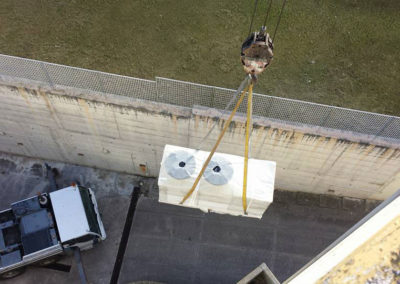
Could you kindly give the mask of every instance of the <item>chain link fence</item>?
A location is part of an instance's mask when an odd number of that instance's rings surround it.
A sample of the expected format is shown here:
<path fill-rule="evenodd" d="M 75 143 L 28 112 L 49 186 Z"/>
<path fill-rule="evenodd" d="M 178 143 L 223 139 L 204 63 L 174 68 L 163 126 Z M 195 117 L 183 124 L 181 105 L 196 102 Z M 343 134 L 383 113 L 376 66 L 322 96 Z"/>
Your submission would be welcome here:
<path fill-rule="evenodd" d="M 0 55 L 0 75 L 26 79 L 48 84 L 53 87 L 58 86 L 65 86 L 88 90 L 125 96 L 187 107 L 198 105 L 211 108 L 224 109 L 234 94 L 234 90 L 157 77 L 154 81 L 135 78 L 96 71 L 49 63 L 5 55 Z M 361 133 L 378 137 L 382 137 L 400 140 L 400 117 L 391 116 L 301 101 L 259 94 L 254 94 L 253 114 L 295 124 L 304 124 Z M 246 103 L 239 108 L 239 112 L 246 112 Z"/>

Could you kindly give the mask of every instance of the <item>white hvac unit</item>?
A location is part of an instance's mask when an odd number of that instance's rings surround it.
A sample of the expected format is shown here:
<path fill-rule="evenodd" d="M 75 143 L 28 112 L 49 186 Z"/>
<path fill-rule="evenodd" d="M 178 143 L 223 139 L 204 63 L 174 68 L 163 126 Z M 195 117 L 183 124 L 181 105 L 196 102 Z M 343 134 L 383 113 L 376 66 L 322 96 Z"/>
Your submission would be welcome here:
<path fill-rule="evenodd" d="M 251 217 L 261 218 L 264 212 L 273 200 L 274 183 L 275 175 L 276 163 L 272 161 L 249 159 L 248 170 L 247 203 L 247 215 L 244 215 L 242 204 L 243 178 L 244 157 L 220 153 L 215 153 L 204 173 L 197 187 L 191 196 L 182 204 L 180 203 L 185 195 L 191 188 L 203 165 L 209 154 L 209 152 L 174 146 L 166 145 L 164 151 L 158 182 L 159 188 L 159 201 L 161 202 L 189 207 L 198 208 L 206 212 L 210 211 L 234 215 L 241 215 Z"/>

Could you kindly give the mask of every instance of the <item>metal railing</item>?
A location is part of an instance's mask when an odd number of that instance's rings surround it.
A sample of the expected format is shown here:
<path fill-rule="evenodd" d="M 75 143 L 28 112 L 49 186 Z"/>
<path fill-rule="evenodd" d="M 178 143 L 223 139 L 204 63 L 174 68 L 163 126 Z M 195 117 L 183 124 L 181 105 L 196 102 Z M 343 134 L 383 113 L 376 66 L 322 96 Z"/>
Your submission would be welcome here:
<path fill-rule="evenodd" d="M 213 108 L 224 109 L 227 104 L 234 94 L 235 90 L 216 87 L 157 77 L 155 81 L 142 79 L 73 67 L 5 55 L 0 55 L 0 75 L 26 79 L 46 83 L 51 86 L 65 86 L 105 93 L 108 93 L 187 107 L 198 105 Z M 259 94 L 254 94 L 253 103 L 254 107 L 253 114 L 295 124 L 305 124 L 340 130 L 362 133 L 376 137 L 381 137 L 400 140 L 400 117 L 386 115 L 337 107 Z M 245 112 L 245 103 L 238 111 Z"/>

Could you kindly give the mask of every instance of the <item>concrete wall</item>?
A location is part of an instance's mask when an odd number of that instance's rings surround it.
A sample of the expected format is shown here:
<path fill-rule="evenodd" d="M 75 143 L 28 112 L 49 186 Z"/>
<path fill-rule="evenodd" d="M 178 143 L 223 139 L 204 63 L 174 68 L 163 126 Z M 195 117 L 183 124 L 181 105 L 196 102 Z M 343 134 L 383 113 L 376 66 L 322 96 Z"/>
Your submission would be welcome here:
<path fill-rule="evenodd" d="M 213 124 L 213 117 L 220 114 L 217 110 L 196 107 L 192 109 L 144 101 L 108 94 L 100 94 L 65 87 L 40 85 L 31 81 L 16 80 L 2 76 L 0 80 L 0 151 L 17 154 L 149 176 L 157 176 L 164 145 L 169 144 L 195 148 Z M 277 165 L 276 188 L 286 190 L 333 194 L 360 198 L 383 199 L 392 194 L 400 185 L 400 143 L 376 140 L 374 145 L 363 143 L 363 136 L 344 132 L 303 125 L 295 125 L 263 118 L 255 118 L 252 136 L 252 157 L 260 159 L 275 160 Z M 238 115 L 232 123 L 219 149 L 220 152 L 242 155 L 244 150 L 244 116 Z M 225 121 L 223 118 L 202 147 L 205 151 L 210 149 Z"/>

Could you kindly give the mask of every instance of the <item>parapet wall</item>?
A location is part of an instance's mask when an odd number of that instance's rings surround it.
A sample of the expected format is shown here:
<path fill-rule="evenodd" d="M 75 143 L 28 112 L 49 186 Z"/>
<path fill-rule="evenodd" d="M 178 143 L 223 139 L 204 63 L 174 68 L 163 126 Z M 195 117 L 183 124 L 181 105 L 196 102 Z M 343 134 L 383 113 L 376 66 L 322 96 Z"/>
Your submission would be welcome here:
<path fill-rule="evenodd" d="M 169 144 L 192 148 L 198 147 L 200 141 L 212 126 L 216 116 L 220 115 L 222 111 L 201 107 L 189 108 L 153 102 L 110 94 L 99 93 L 66 87 L 56 87 L 31 81 L 0 76 L 0 151 L 16 154 L 71 163 L 148 176 L 157 176 L 164 145 Z M 375 139 L 373 144 L 369 137 L 353 133 L 298 124 L 292 124 L 267 118 L 255 117 L 251 148 L 253 158 L 272 160 L 277 161 L 276 189 L 317 193 L 325 193 L 358 198 L 383 199 L 395 192 L 400 186 L 400 142 Z M 238 115 L 231 124 L 218 151 L 243 156 L 244 149 L 245 117 Z M 201 149 L 210 150 L 225 122 L 225 114 Z"/>

